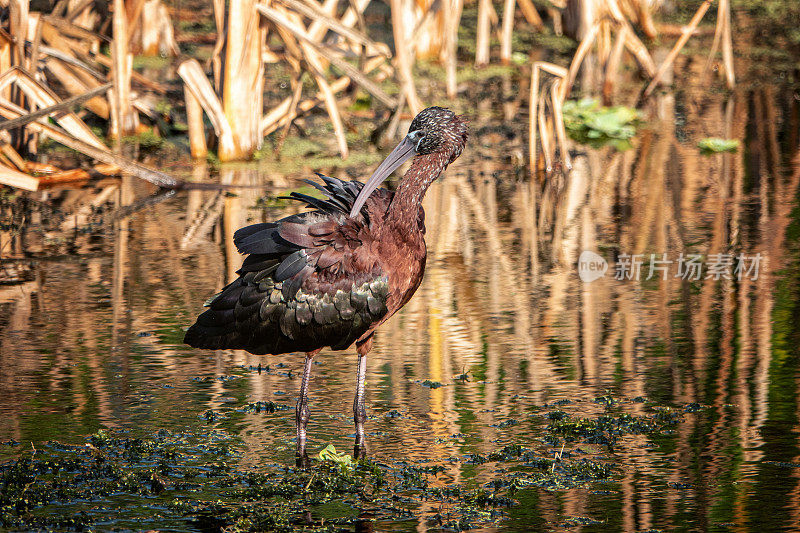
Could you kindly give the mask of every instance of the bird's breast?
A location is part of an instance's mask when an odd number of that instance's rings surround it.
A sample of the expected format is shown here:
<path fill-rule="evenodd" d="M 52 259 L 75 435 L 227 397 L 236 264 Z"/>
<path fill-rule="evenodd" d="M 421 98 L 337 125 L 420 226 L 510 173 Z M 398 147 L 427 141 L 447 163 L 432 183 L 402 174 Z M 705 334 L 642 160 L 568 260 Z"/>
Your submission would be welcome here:
<path fill-rule="evenodd" d="M 410 239 L 395 239 L 393 243 L 384 241 L 383 245 L 384 251 L 383 256 L 383 270 L 389 278 L 389 297 L 387 303 L 387 307 L 389 311 L 389 317 L 405 305 L 418 288 L 421 283 L 424 273 L 426 257 L 426 248 L 423 236 L 419 234 Z"/>

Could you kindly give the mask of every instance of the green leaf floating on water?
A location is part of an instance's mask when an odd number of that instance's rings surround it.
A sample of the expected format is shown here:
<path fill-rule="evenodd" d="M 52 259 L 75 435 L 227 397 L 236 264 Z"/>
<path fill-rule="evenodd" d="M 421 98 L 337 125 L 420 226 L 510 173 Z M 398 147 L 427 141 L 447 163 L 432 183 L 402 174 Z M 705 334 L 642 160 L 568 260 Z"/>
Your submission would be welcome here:
<path fill-rule="evenodd" d="M 520 52 L 513 52 L 511 58 L 512 62 L 518 65 L 522 65 L 527 64 L 530 59 L 528 55 Z"/>
<path fill-rule="evenodd" d="M 346 453 L 337 451 L 334 445 L 330 444 L 319 452 L 318 458 L 323 461 L 330 461 L 338 465 L 343 468 L 351 468 L 354 463 L 352 457 Z"/>
<path fill-rule="evenodd" d="M 626 150 L 631 147 L 630 140 L 636 133 L 636 127 L 639 120 L 639 114 L 635 109 L 623 106 L 604 107 L 595 99 L 586 98 L 579 100 L 568 100 L 563 105 L 564 124 L 570 137 L 578 142 L 596 147 L 610 145 L 619 150 Z"/>
<path fill-rule="evenodd" d="M 740 141 L 735 139 L 726 139 L 711 137 L 702 139 L 697 143 L 702 152 L 707 153 L 734 152 L 739 148 Z"/>

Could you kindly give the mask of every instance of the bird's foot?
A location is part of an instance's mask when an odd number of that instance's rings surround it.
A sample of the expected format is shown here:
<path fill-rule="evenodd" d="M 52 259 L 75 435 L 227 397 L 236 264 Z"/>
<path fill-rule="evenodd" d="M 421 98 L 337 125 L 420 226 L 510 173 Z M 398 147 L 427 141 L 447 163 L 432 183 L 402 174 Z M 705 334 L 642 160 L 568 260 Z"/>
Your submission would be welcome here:
<path fill-rule="evenodd" d="M 305 450 L 301 451 L 296 451 L 296 466 L 299 468 L 306 469 L 310 468 L 310 459 L 306 451 Z"/>
<path fill-rule="evenodd" d="M 356 442 L 354 446 L 353 456 L 355 460 L 366 459 L 367 454 L 366 445 L 362 442 Z"/>

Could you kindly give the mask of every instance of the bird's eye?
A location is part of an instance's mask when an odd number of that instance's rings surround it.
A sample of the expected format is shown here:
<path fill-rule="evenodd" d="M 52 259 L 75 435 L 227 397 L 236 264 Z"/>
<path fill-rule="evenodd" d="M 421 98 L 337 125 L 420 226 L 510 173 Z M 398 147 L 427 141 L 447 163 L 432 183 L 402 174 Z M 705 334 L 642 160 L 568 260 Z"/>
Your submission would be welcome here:
<path fill-rule="evenodd" d="M 424 139 L 425 136 L 422 130 L 417 130 L 408 134 L 408 138 L 415 143 L 415 150 L 419 152 L 420 145 Z"/>

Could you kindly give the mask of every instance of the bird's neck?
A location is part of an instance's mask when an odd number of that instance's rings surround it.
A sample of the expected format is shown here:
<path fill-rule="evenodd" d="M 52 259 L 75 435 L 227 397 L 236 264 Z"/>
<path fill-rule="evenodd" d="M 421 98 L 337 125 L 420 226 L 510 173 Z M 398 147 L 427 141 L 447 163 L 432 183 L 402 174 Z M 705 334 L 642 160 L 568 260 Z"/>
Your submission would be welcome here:
<path fill-rule="evenodd" d="M 448 163 L 448 157 L 439 151 L 431 154 L 419 155 L 414 158 L 410 167 L 402 179 L 396 190 L 388 209 L 386 220 L 391 227 L 398 231 L 416 231 L 420 223 L 420 210 L 425 193 L 432 182 L 437 179 L 446 168 Z"/>

